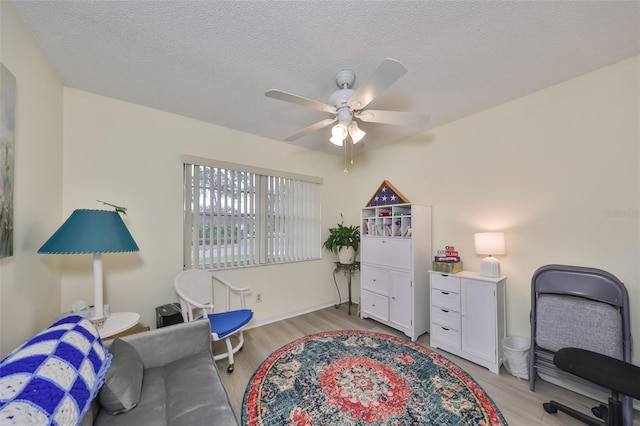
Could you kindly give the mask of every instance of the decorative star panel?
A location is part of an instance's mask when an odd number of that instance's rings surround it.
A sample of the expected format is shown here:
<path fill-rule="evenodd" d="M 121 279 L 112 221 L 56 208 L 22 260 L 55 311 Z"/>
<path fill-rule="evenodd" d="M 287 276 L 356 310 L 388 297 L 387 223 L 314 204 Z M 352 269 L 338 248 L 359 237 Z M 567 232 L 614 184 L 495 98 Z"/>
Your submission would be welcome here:
<path fill-rule="evenodd" d="M 388 205 L 407 203 L 411 203 L 408 199 L 388 181 L 384 180 L 378 188 L 373 196 L 370 200 L 366 207 Z"/>

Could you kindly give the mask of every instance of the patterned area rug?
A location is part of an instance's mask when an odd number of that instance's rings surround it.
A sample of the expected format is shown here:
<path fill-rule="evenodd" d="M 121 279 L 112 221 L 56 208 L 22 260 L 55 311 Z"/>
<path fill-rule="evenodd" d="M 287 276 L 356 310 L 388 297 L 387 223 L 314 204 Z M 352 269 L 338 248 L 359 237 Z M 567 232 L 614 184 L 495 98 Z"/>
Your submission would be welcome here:
<path fill-rule="evenodd" d="M 439 355 L 419 345 L 388 335 L 351 330 L 326 332 L 304 337 L 288 344 L 275 352 L 264 361 L 251 378 L 244 395 L 241 417 L 242 425 L 439 425 L 507 425 L 497 407 L 476 382 L 457 366 Z"/>

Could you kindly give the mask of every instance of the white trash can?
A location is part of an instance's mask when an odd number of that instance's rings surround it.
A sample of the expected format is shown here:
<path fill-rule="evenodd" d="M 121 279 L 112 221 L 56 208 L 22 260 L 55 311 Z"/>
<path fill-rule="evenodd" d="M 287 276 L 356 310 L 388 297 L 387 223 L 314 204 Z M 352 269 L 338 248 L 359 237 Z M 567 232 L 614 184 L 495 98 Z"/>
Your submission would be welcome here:
<path fill-rule="evenodd" d="M 510 336 L 503 339 L 502 343 L 503 359 L 503 364 L 508 372 L 518 378 L 528 380 L 529 376 L 529 359 L 530 339 L 525 337 L 517 336 Z"/>

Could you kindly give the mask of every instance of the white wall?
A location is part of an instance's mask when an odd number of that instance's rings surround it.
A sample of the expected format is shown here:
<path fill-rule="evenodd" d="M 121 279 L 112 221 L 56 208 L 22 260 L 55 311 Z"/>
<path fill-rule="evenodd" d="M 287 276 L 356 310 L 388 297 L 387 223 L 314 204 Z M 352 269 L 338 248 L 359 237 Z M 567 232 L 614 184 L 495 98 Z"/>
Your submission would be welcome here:
<path fill-rule="evenodd" d="M 349 196 L 349 191 L 343 191 L 344 178 L 336 157 L 261 138 L 179 116 L 69 88 L 64 88 L 64 131 L 65 139 L 63 185 L 63 208 L 65 218 L 76 208 L 104 208 L 97 199 L 128 207 L 128 215 L 124 219 L 140 248 L 140 253 L 104 254 L 105 300 L 113 311 L 134 311 L 142 314 L 142 324 L 155 326 L 154 307 L 177 300 L 173 288 L 173 278 L 182 268 L 182 154 L 191 155 L 303 174 L 323 177 L 323 232 L 338 220 L 339 203 Z M 331 276 L 333 255 L 323 253 L 326 259 L 301 263 L 232 270 L 220 273 L 236 284 L 250 286 L 254 291 L 263 293 L 263 303 L 255 304 L 255 294 L 250 297 L 250 307 L 254 309 L 257 323 L 334 303 L 338 296 Z M 62 308 L 68 310 L 76 300 L 93 301 L 91 256 L 65 256 L 63 261 Z M 337 200 L 334 193 L 341 193 Z"/>
<path fill-rule="evenodd" d="M 506 256 L 499 257 L 503 273 L 508 275 L 508 334 L 529 336 L 530 279 L 538 267 L 552 263 L 597 267 L 612 273 L 625 283 L 631 299 L 633 338 L 640 343 L 640 149 L 640 58 L 636 57 L 446 125 L 402 143 L 387 147 L 363 158 L 358 158 L 351 174 L 358 192 L 351 211 L 355 211 L 366 202 L 383 179 L 387 179 L 412 201 L 433 206 L 433 249 L 454 245 L 460 252 L 467 270 L 478 271 L 481 258 L 474 253 L 473 232 L 489 230 L 505 230 Z M 635 349 L 634 362 L 640 365 L 640 351 Z"/>
<path fill-rule="evenodd" d="M 59 224 L 62 205 L 62 85 L 12 7 L 10 2 L 2 1 L 0 5 L 0 60 L 16 79 L 14 223 L 14 256 L 0 260 L 0 358 L 8 353 L 31 335 L 49 325 L 60 311 L 60 279 L 57 259 L 36 254 L 37 250 Z"/>

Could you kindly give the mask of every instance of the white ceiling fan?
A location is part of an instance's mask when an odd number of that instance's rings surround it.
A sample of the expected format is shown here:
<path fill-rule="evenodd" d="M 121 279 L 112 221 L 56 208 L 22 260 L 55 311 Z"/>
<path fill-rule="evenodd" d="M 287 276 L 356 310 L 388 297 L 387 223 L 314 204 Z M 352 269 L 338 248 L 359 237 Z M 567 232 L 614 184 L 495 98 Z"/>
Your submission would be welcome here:
<path fill-rule="evenodd" d="M 378 67 L 369 78 L 362 83 L 356 90 L 352 89 L 355 79 L 355 72 L 351 70 L 341 70 L 336 75 L 336 84 L 340 89 L 330 95 L 328 101 L 324 103 L 275 89 L 267 90 L 265 96 L 301 105 L 331 114 L 333 117 L 322 120 L 286 138 L 285 141 L 293 141 L 337 122 L 333 127 L 330 141 L 336 145 L 343 146 L 347 136 L 351 136 L 353 144 L 358 143 L 367 133 L 359 128 L 357 121 L 408 126 L 425 126 L 430 117 L 428 115 L 416 113 L 365 109 L 377 96 L 404 75 L 408 70 L 403 64 L 394 59 L 386 58 Z"/>

